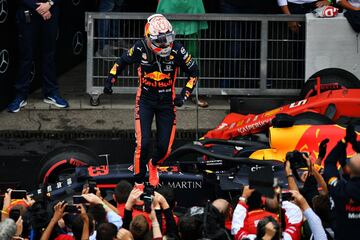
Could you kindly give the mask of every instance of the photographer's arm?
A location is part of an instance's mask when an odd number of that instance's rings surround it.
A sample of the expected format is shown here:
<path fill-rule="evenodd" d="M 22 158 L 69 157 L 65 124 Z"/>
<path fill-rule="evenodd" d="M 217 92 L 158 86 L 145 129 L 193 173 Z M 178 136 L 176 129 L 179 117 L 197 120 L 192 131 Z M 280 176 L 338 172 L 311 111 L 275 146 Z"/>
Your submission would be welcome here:
<path fill-rule="evenodd" d="M 48 225 L 42 235 L 40 239 L 41 240 L 47 240 L 49 239 L 54 228 L 58 223 L 59 220 L 63 217 L 64 211 L 65 208 L 67 204 L 62 201 L 62 202 L 57 203 L 54 207 L 54 212 L 53 216 L 50 221 Z"/>
<path fill-rule="evenodd" d="M 156 199 L 163 211 L 164 217 L 165 215 L 166 225 L 166 234 L 169 235 L 174 236 L 172 235 L 177 235 L 177 231 L 175 219 L 173 215 L 173 213 L 168 203 L 164 197 L 160 194 L 156 192 L 155 193 L 155 197 Z M 161 227 L 161 221 L 159 221 L 160 225 Z"/>
<path fill-rule="evenodd" d="M 118 209 L 106 200 L 104 199 L 102 199 L 103 203 L 108 207 L 108 209 L 116 213 L 118 213 Z"/>
<path fill-rule="evenodd" d="M 155 206 L 159 204 L 160 204 L 161 207 L 161 203 L 159 202 L 158 202 L 160 193 L 158 196 L 159 197 L 154 197 L 151 207 L 151 211 L 149 216 L 152 223 L 153 240 L 160 240 L 162 239 L 162 235 L 160 225 L 157 219 L 157 217 L 155 211 Z"/>
<path fill-rule="evenodd" d="M 328 194 L 328 188 L 326 183 L 324 179 L 320 173 L 313 168 L 313 175 L 315 178 L 317 182 L 318 186 L 320 186 L 322 190 L 320 193 L 322 195 L 323 195 L 327 196 Z"/>
<path fill-rule="evenodd" d="M 112 211 L 116 213 L 118 213 L 118 209 L 106 200 L 107 199 L 102 198 L 100 189 L 96 187 L 94 188 L 96 192 L 96 196 L 98 196 L 107 207 Z"/>
<path fill-rule="evenodd" d="M 309 205 L 306 200 L 300 193 L 296 191 L 292 191 L 292 194 L 294 199 L 296 203 L 302 210 L 309 224 L 312 234 L 313 232 L 314 238 L 315 240 L 322 239 L 327 239 L 327 237 L 321 221 L 319 217 L 315 214 Z"/>
<path fill-rule="evenodd" d="M 324 178 L 327 183 L 330 184 L 330 180 L 333 181 L 336 179 L 340 178 L 340 176 L 337 167 L 337 161 L 343 158 L 346 158 L 346 143 L 343 139 L 337 143 L 337 144 L 330 152 L 328 156 L 325 161 L 324 174 Z"/>
<path fill-rule="evenodd" d="M 240 196 L 239 201 L 234 211 L 232 220 L 231 233 L 233 235 L 235 235 L 235 239 L 241 239 L 240 236 L 242 236 L 246 234 L 244 231 L 240 231 L 244 229 L 244 223 L 247 213 L 247 209 L 248 207 L 246 203 L 247 200 L 251 195 L 254 190 L 255 189 L 250 189 L 249 186 L 244 186 L 243 192 L 241 198 Z"/>
<path fill-rule="evenodd" d="M 130 223 L 132 220 L 132 210 L 138 198 L 140 198 L 142 191 L 136 188 L 134 188 L 130 193 L 130 194 L 125 205 L 124 211 L 123 228 L 128 229 L 129 229 Z"/>
<path fill-rule="evenodd" d="M 299 191 L 299 190 L 294 177 L 290 166 L 290 161 L 286 161 L 285 164 L 285 172 L 288 182 L 288 186 L 289 190 L 292 190 Z"/>
<path fill-rule="evenodd" d="M 319 193 L 322 195 L 328 195 L 328 190 L 327 185 L 325 181 L 321 175 L 314 166 L 314 164 L 312 164 L 312 162 L 309 157 L 304 154 L 303 153 L 303 157 L 306 161 L 308 166 L 309 175 L 311 175 L 315 178 L 317 186 L 313 186 L 317 189 L 318 185 L 319 186 L 322 188 L 322 192 Z M 325 152 L 323 152 L 324 150 L 321 150 L 321 146 L 320 148 L 319 155 L 322 159 L 326 152 L 326 147 L 325 145 Z M 323 142 L 319 145 L 323 144 L 324 140 Z M 305 183 L 304 186 L 305 188 Z"/>
<path fill-rule="evenodd" d="M 117 211 L 114 211 L 106 205 L 100 197 L 92 193 L 88 193 L 90 194 L 82 194 L 83 197 L 91 204 L 99 204 L 103 206 L 106 212 L 106 214 L 108 222 L 112 223 L 118 227 L 116 228 L 120 228 L 121 227 L 123 223 L 122 219 L 117 213 Z"/>
<path fill-rule="evenodd" d="M 10 190 L 6 193 L 5 194 L 3 202 L 3 207 L 1 213 L 1 221 L 3 221 L 7 218 L 9 217 L 9 212 L 8 210 L 11 203 L 11 190 Z"/>
<path fill-rule="evenodd" d="M 132 220 L 132 210 L 130 210 L 124 209 L 124 214 L 123 225 L 122 227 L 128 230 L 129 230 L 129 227 Z"/>
<path fill-rule="evenodd" d="M 80 208 L 80 218 L 82 219 L 83 223 L 83 228 L 82 233 L 81 240 L 88 240 L 90 236 L 89 221 L 89 219 L 85 209 L 83 205 L 80 204 L 79 206 Z"/>

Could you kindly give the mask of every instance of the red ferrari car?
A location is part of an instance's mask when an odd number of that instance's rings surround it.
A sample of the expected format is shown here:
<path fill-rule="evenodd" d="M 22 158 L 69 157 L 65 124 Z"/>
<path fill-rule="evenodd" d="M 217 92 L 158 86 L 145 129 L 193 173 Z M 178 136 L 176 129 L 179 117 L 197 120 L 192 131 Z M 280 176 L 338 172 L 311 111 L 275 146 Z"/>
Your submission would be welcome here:
<path fill-rule="evenodd" d="M 214 129 L 208 132 L 203 138 L 229 139 L 261 132 L 268 129 L 272 125 L 272 121 L 278 113 L 282 113 L 294 116 L 298 119 L 304 119 L 303 123 L 311 124 L 316 123 L 331 123 L 328 119 L 336 121 L 343 117 L 354 118 L 360 118 L 360 89 L 340 89 L 338 90 L 332 90 L 323 92 L 314 96 L 310 97 L 304 99 L 257 115 L 253 114 L 243 115 L 235 113 L 228 114 L 220 124 Z M 321 115 L 326 116 L 326 118 L 321 117 Z"/>

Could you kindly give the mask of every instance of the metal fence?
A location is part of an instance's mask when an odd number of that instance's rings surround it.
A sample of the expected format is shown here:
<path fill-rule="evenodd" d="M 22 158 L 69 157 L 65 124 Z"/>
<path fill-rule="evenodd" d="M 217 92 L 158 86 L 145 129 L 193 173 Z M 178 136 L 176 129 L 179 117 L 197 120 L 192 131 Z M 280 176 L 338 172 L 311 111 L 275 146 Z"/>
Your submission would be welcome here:
<path fill-rule="evenodd" d="M 305 34 L 305 16 L 299 15 L 286 16 L 282 15 L 251 15 L 229 14 L 177 15 L 166 15 L 170 21 L 184 21 L 184 23 L 207 23 L 207 29 L 204 29 L 193 35 L 176 35 L 177 40 L 182 42 L 188 48 L 195 45 L 195 49 L 188 50 L 195 56 L 200 68 L 200 94 L 223 95 L 293 95 L 298 93 L 304 82 Z M 95 97 L 102 93 L 103 83 L 116 58 L 119 56 L 137 40 L 142 38 L 146 19 L 151 14 L 143 13 L 86 13 L 87 47 L 87 92 Z M 135 93 L 138 82 L 136 66 L 129 66 L 119 77 L 114 87 L 114 93 Z M 288 29 L 288 21 L 298 21 L 302 26 L 296 34 Z M 177 82 L 177 87 L 183 87 L 185 78 L 184 74 L 180 72 Z M 102 45 L 110 45 L 110 51 L 101 53 Z"/>

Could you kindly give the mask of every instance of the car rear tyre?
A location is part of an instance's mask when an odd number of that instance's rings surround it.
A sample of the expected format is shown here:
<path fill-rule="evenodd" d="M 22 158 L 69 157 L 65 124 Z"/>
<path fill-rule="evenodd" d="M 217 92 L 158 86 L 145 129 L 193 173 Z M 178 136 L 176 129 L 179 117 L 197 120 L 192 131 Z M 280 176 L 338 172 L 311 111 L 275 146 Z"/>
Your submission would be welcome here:
<path fill-rule="evenodd" d="M 54 183 L 67 177 L 74 173 L 75 168 L 81 166 L 94 166 L 99 165 L 99 159 L 97 155 L 89 149 L 82 146 L 71 145 L 55 149 L 44 156 L 42 160 L 42 166 L 38 178 L 38 183 Z"/>
<path fill-rule="evenodd" d="M 342 86 L 348 88 L 360 88 L 360 83 L 346 77 L 347 76 L 325 74 L 327 75 L 320 76 L 320 80 L 322 84 L 333 83 L 338 83 Z M 307 96 L 309 92 L 313 89 L 316 84 L 316 80 L 308 80 L 303 87 L 300 93 L 300 98 L 303 99 Z M 312 96 L 316 94 L 315 90 L 314 92 L 309 95 Z"/>

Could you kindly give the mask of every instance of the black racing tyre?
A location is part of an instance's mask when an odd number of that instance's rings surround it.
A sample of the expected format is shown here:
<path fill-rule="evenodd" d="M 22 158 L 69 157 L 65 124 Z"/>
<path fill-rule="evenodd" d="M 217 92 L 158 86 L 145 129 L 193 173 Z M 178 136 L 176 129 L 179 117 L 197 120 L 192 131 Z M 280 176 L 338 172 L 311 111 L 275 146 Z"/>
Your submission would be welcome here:
<path fill-rule="evenodd" d="M 338 83 L 342 86 L 348 88 L 360 88 L 360 82 L 358 81 L 352 80 L 346 77 L 347 76 L 333 75 L 324 75 L 319 77 L 322 84 L 333 83 Z M 308 80 L 303 87 L 300 93 L 300 99 L 304 99 L 307 94 L 313 89 L 316 84 L 316 79 L 314 80 Z M 314 92 L 309 96 L 312 96 L 316 94 L 316 92 Z"/>
<path fill-rule="evenodd" d="M 99 165 L 99 159 L 97 155 L 89 149 L 82 146 L 74 145 L 69 146 L 61 147 L 54 150 L 50 152 L 43 157 L 42 162 L 43 163 L 38 176 L 38 183 L 55 183 L 63 177 L 67 177 L 73 173 L 75 168 L 79 166 L 95 166 Z"/>
<path fill-rule="evenodd" d="M 331 119 L 321 114 L 313 112 L 305 112 L 294 116 L 294 125 L 304 125 L 308 124 L 315 125 L 327 125 L 336 124 Z"/>

